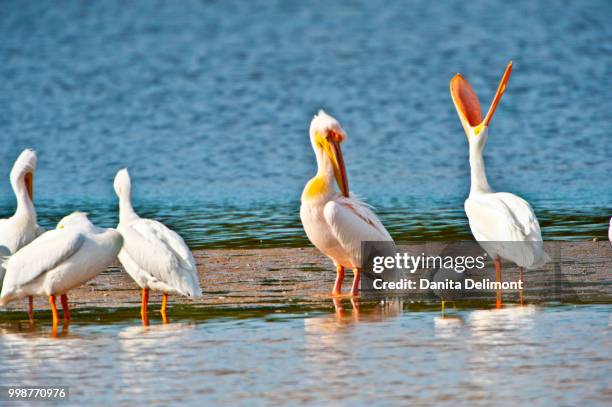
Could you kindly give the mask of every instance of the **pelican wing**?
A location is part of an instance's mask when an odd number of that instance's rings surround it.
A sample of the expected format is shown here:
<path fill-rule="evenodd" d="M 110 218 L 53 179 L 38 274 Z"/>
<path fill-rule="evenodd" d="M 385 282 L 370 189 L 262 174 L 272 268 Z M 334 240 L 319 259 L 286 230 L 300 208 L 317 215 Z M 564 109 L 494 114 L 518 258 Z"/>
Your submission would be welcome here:
<path fill-rule="evenodd" d="M 55 268 L 73 256 L 81 247 L 85 241 L 85 237 L 82 233 L 63 230 L 52 230 L 43 234 L 29 244 L 22 248 L 9 258 L 5 265 L 6 267 L 6 272 L 0 297 L 7 295 L 38 278 L 43 274 Z"/>
<path fill-rule="evenodd" d="M 478 234 L 477 239 L 492 241 L 527 241 L 542 240 L 539 223 L 529 203 L 518 196 L 508 193 L 492 193 L 470 198 L 465 202 L 465 209 L 469 219 L 471 228 Z"/>
<path fill-rule="evenodd" d="M 374 213 L 369 206 L 353 196 L 348 198 L 339 196 L 325 204 L 324 215 L 326 221 L 331 227 L 332 233 L 342 247 L 349 254 L 351 258 L 358 259 L 358 263 L 361 264 L 361 245 L 363 241 L 392 241 L 391 236 Z"/>
<path fill-rule="evenodd" d="M 517 196 L 509 193 L 492 193 L 469 198 L 465 203 L 466 213 L 469 219 L 470 227 L 475 237 L 491 255 L 497 255 L 513 261 L 520 266 L 528 268 L 539 267 L 551 259 L 544 251 L 539 223 L 529 203 Z M 481 242 L 494 242 L 485 245 Z"/>
<path fill-rule="evenodd" d="M 124 237 L 123 249 L 132 260 L 145 272 L 157 279 L 178 289 L 188 295 L 199 295 L 200 293 L 195 261 L 191 252 L 181 237 L 176 233 L 157 221 L 148 219 L 140 219 L 126 226 L 122 226 L 118 229 Z"/>

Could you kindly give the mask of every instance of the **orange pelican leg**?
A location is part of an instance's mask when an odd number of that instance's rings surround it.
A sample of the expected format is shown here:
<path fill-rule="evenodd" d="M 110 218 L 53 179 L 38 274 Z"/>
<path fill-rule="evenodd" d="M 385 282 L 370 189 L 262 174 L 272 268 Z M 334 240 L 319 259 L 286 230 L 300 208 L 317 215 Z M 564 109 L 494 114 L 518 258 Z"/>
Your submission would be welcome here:
<path fill-rule="evenodd" d="M 56 304 L 56 296 L 52 294 L 52 295 L 49 296 L 49 301 L 51 309 L 52 315 L 53 324 L 56 328 L 59 320 L 58 315 Z"/>
<path fill-rule="evenodd" d="M 162 299 L 161 312 L 162 318 L 164 323 L 168 323 L 167 315 L 166 313 L 168 297 L 168 294 L 164 292 L 162 295 Z"/>
<path fill-rule="evenodd" d="M 28 296 L 28 314 L 30 322 L 33 322 L 34 318 L 33 301 L 33 296 Z"/>
<path fill-rule="evenodd" d="M 361 269 L 359 268 L 355 268 L 353 269 L 354 277 L 353 282 L 351 290 L 351 295 L 356 297 L 359 293 L 360 279 Z"/>
<path fill-rule="evenodd" d="M 141 317 L 142 321 L 145 326 L 149 325 L 147 310 L 148 310 L 149 290 L 148 288 L 143 288 L 142 291 L 141 312 Z"/>
<path fill-rule="evenodd" d="M 502 261 L 501 259 L 498 255 L 494 260 L 495 269 L 496 275 L 496 282 L 499 282 L 498 283 L 502 281 Z M 498 289 L 496 293 L 496 308 L 501 308 L 502 306 L 502 294 L 501 289 Z"/>
<path fill-rule="evenodd" d="M 344 267 L 339 265 L 338 265 L 336 269 L 336 273 L 337 273 L 335 282 L 334 287 L 332 293 L 332 295 L 336 296 L 341 294 L 342 283 L 344 278 Z"/>
<path fill-rule="evenodd" d="M 67 322 L 71 320 L 71 316 L 68 304 L 68 301 L 67 294 L 62 294 L 60 297 L 61 304 L 62 306 L 64 321 Z"/>

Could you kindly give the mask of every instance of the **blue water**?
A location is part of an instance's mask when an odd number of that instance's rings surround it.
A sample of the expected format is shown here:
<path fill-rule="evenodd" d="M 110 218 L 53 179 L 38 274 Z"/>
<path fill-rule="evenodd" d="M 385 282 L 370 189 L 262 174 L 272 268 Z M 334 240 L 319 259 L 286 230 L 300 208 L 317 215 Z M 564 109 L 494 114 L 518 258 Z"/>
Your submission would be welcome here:
<path fill-rule="evenodd" d="M 201 1 L 161 2 L 2 1 L 0 8 L 0 181 L 0 217 L 9 215 L 15 206 L 6 174 L 22 148 L 35 148 L 40 154 L 35 190 L 41 225 L 49 226 L 73 209 L 87 210 L 100 225 L 111 226 L 118 221 L 112 180 L 117 169 L 128 166 L 133 177 L 135 206 L 143 213 L 163 220 L 179 230 L 193 246 L 307 245 L 298 217 L 299 197 L 304 184 L 315 172 L 315 159 L 308 140 L 309 120 L 320 107 L 339 118 L 348 134 L 344 149 L 352 189 L 377 207 L 383 221 L 398 240 L 470 237 L 462 206 L 469 187 L 467 145 L 448 92 L 449 79 L 460 71 L 471 81 L 486 109 L 508 60 L 514 60 L 514 72 L 492 123 L 485 155 L 490 183 L 497 190 L 515 192 L 533 203 L 547 239 L 587 239 L 604 236 L 612 209 L 612 160 L 610 92 L 612 85 L 612 5 L 609 1 L 557 2 L 423 1 L 406 3 L 392 0 L 383 2 Z"/>
<path fill-rule="evenodd" d="M 385 304 L 360 304 L 357 310 L 346 299 L 337 310 L 328 301 L 314 306 L 308 312 L 287 310 L 281 305 L 273 309 L 254 311 L 250 317 L 211 317 L 206 309 L 197 309 L 198 316 L 143 328 L 136 319 L 137 311 L 131 313 L 133 319 L 103 325 L 113 314 L 108 312 L 90 323 L 77 322 L 58 338 L 50 338 L 49 326 L 29 327 L 25 321 L 0 324 L 0 382 L 4 385 L 41 386 L 69 386 L 70 405 L 144 405 L 157 406 L 178 405 L 310 405 L 347 405 L 490 406 L 493 399 L 498 406 L 544 406 L 609 405 L 611 308 L 607 305 L 513 307 L 501 309 L 458 309 L 442 316 L 437 308 L 421 309 L 392 301 Z"/>

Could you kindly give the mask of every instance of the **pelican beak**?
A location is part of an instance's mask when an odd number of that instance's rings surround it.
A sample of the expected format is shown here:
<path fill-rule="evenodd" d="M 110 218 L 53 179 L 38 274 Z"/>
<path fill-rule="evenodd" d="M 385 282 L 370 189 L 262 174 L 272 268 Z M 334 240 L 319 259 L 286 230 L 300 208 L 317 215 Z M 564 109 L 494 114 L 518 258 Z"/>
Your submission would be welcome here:
<path fill-rule="evenodd" d="M 332 163 L 335 178 L 339 188 L 343 196 L 349 197 L 349 189 L 348 180 L 341 148 L 340 144 L 344 137 L 332 130 L 328 134 L 326 138 L 318 134 L 319 142 L 325 152 L 329 157 Z"/>
<path fill-rule="evenodd" d="M 477 136 L 484 128 L 488 127 L 490 121 L 504 92 L 512 70 L 512 61 L 510 61 L 506 68 L 488 112 L 483 121 L 480 104 L 476 94 L 466 79 L 461 74 L 457 74 L 451 79 L 450 86 L 450 90 L 452 98 L 462 124 L 467 134 L 471 130 Z"/>
<path fill-rule="evenodd" d="M 340 190 L 345 197 L 349 197 L 349 191 L 348 180 L 341 147 L 341 136 L 337 135 L 335 132 L 331 132 L 330 137 L 330 143 L 332 147 L 334 154 L 335 158 L 334 163 L 334 174 L 338 185 Z"/>
<path fill-rule="evenodd" d="M 24 181 L 27 191 L 28 195 L 31 200 L 33 200 L 33 176 L 32 172 L 27 172 L 24 177 Z"/>

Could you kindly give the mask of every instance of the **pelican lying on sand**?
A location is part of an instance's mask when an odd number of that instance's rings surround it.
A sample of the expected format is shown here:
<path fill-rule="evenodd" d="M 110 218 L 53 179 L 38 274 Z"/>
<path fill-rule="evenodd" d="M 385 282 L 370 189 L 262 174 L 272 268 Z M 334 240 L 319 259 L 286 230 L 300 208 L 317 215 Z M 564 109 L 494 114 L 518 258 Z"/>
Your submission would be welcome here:
<path fill-rule="evenodd" d="M 317 174 L 305 186 L 301 199 L 300 217 L 307 236 L 314 245 L 335 263 L 337 275 L 332 294 L 340 295 L 345 268 L 351 268 L 354 273 L 351 295 L 358 295 L 361 269 L 361 242 L 366 241 L 393 241 L 386 229 L 368 206 L 350 193 L 342 152 L 340 145 L 346 138 L 346 134 L 336 119 L 321 110 L 313 119 L 310 126 L 310 140 L 316 156 L 318 168 Z M 339 190 L 334 187 L 334 178 Z"/>
<path fill-rule="evenodd" d="M 6 305 L 9 301 L 29 296 L 48 296 L 53 316 L 53 324 L 57 326 L 58 316 L 56 305 L 56 296 L 60 295 L 66 322 L 70 319 L 67 296 L 69 290 L 85 283 L 107 268 L 116 258 L 122 244 L 121 235 L 116 230 L 100 228 L 93 225 L 84 213 L 76 212 L 60 220 L 56 229 L 48 231 L 10 257 L 6 263 L 6 273 L 0 297 L 0 305 Z"/>
<path fill-rule="evenodd" d="M 516 263 L 519 267 L 520 278 L 522 282 L 523 269 L 538 268 L 550 260 L 544 250 L 539 223 L 532 208 L 527 201 L 510 193 L 492 191 L 487 181 L 483 156 L 483 150 L 487 140 L 489 124 L 504 91 L 512 69 L 512 62 L 509 62 L 488 112 L 483 121 L 479 101 L 470 84 L 459 73 L 452 78 L 450 85 L 451 95 L 469 143 L 469 159 L 471 171 L 471 187 L 469 196 L 465 203 L 465 209 L 471 230 L 475 238 L 494 259 L 497 282 L 502 280 L 502 258 Z M 501 306 L 501 292 L 498 292 L 497 305 Z M 482 242 L 494 242 L 489 244 Z"/>
<path fill-rule="evenodd" d="M 173 293 L 191 297 L 201 296 L 202 292 L 200 286 L 195 261 L 191 252 L 181 237 L 158 221 L 140 218 L 133 209 L 131 202 L 131 181 L 127 169 L 121 169 L 116 175 L 114 185 L 116 193 L 119 198 L 120 220 L 117 229 L 122 235 L 124 239 L 123 247 L 119 255 L 119 259 L 126 271 L 142 289 L 141 316 L 144 324 L 148 324 L 147 309 L 150 288 L 163 292 L 161 312 L 164 321 L 167 322 L 166 311 L 168 294 Z"/>
<path fill-rule="evenodd" d="M 12 217 L 5 219 L 0 219 L 0 256 L 10 256 L 29 243 L 45 231 L 37 224 L 37 217 L 33 202 L 33 179 L 36 168 L 37 158 L 36 154 L 33 150 L 26 149 L 19 156 L 15 162 L 10 174 L 10 182 L 16 197 L 17 205 L 15 213 Z M 31 319 L 33 315 L 33 301 L 30 296 L 28 312 Z M 1 289 L 5 271 L 0 262 L 0 287 Z"/>

